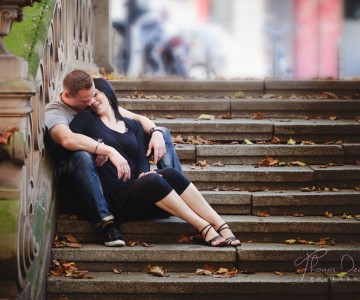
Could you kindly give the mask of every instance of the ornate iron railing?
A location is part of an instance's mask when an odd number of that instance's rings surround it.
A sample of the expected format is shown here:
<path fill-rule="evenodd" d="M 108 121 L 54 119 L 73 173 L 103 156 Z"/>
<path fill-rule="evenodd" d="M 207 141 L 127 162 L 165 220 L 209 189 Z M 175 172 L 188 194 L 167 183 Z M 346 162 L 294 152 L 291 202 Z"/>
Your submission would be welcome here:
<path fill-rule="evenodd" d="M 89 71 L 98 70 L 93 60 L 95 35 L 93 28 L 93 19 L 98 17 L 94 11 L 101 6 L 108 6 L 108 1 L 94 0 L 46 0 L 43 9 L 52 9 L 48 33 L 46 40 L 37 42 L 35 50 L 40 58 L 36 74 L 29 74 L 26 61 L 9 53 L 5 46 L 2 38 L 9 34 L 12 22 L 22 18 L 22 7 L 34 4 L 32 0 L 1 0 L 0 5 L 0 130 L 4 139 L 0 143 L 0 297 L 12 298 L 35 299 L 44 297 L 45 293 L 47 267 L 50 260 L 50 251 L 55 223 L 55 197 L 51 162 L 46 152 L 44 140 L 45 133 L 44 116 L 45 105 L 57 97 L 61 88 L 61 81 L 64 74 L 72 69 L 79 68 Z M 6 130 L 11 136 L 5 144 Z M 104 16 L 103 23 L 110 20 Z"/>

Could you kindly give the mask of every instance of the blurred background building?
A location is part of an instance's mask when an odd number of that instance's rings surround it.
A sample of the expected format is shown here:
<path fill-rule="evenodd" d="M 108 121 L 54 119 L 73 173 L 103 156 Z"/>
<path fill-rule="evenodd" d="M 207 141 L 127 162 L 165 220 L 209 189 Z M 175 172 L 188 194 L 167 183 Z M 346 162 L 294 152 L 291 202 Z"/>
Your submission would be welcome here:
<path fill-rule="evenodd" d="M 140 75 L 159 77 L 176 76 L 199 79 L 264 78 L 310 79 L 317 78 L 351 78 L 360 76 L 360 0 L 112 0 L 111 17 L 113 21 L 113 62 L 117 73 L 135 77 Z"/>

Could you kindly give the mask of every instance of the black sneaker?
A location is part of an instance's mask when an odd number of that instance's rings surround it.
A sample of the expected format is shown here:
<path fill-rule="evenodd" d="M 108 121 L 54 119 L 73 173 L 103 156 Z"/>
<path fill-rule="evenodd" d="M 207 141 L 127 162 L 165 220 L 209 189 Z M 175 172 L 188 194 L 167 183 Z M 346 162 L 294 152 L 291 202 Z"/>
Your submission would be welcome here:
<path fill-rule="evenodd" d="M 125 241 L 122 240 L 122 237 L 119 231 L 116 227 L 112 227 L 104 233 L 104 242 L 105 246 L 114 247 L 120 247 L 125 246 Z"/>

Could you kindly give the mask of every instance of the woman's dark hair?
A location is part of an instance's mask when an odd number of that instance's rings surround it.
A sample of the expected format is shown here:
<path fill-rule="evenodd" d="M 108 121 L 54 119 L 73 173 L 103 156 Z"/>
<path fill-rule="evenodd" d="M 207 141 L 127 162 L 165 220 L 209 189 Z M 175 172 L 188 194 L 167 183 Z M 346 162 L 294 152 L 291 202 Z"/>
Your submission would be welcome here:
<path fill-rule="evenodd" d="M 116 94 L 113 88 L 110 83 L 106 80 L 102 78 L 96 78 L 93 80 L 96 89 L 104 93 L 108 99 L 111 106 L 114 112 L 115 117 L 117 121 L 122 121 L 123 119 L 119 111 L 118 102 Z"/>

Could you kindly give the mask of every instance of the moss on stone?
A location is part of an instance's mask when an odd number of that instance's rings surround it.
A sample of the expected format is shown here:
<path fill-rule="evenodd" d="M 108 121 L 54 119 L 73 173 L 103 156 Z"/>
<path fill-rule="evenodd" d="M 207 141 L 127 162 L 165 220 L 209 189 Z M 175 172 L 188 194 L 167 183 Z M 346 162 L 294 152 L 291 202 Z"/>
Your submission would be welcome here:
<path fill-rule="evenodd" d="M 7 48 L 12 54 L 23 57 L 29 64 L 29 77 L 34 80 L 44 48 L 44 47 L 52 17 L 56 0 L 43 0 L 39 3 L 35 3 L 33 7 L 24 7 L 24 18 L 22 22 L 14 22 L 9 35 L 4 38 L 4 41 Z"/>

